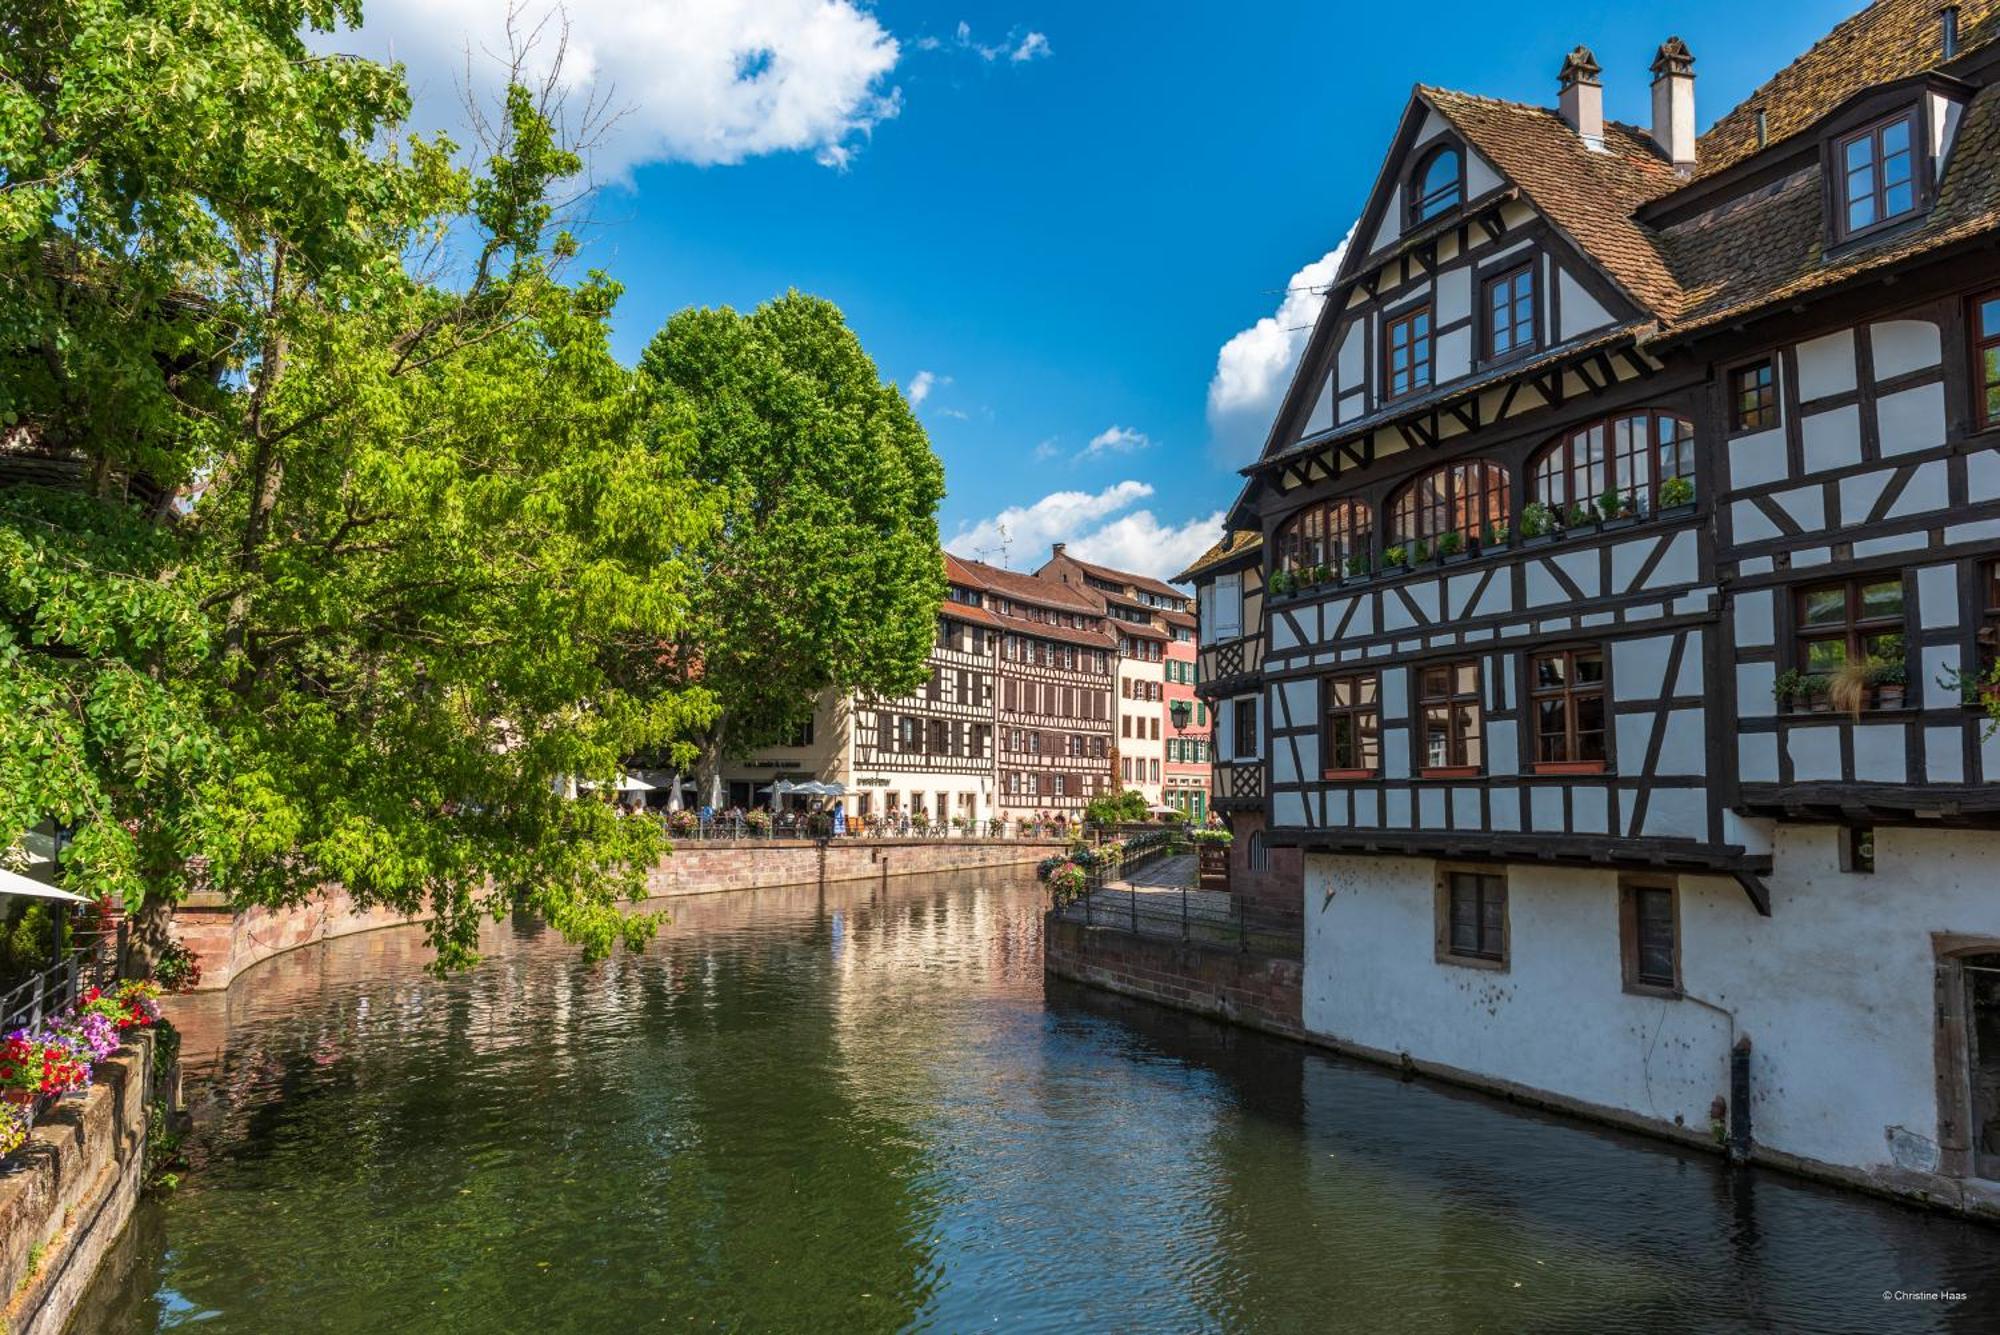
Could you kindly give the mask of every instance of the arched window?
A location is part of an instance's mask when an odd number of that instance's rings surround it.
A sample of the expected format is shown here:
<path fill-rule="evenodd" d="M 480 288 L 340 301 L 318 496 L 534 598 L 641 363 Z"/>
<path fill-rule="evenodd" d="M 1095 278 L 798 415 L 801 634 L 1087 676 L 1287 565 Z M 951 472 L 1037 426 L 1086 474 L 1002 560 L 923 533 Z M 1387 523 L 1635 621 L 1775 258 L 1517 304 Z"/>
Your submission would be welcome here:
<path fill-rule="evenodd" d="M 1369 551 L 1373 517 L 1364 502 L 1343 500 L 1308 507 L 1279 527 L 1277 544 L 1278 568 L 1292 572 L 1321 565 L 1340 571 L 1349 557 Z"/>
<path fill-rule="evenodd" d="M 1595 511 L 1599 498 L 1614 490 L 1643 512 L 1655 508 L 1659 485 L 1674 477 L 1692 478 L 1695 472 L 1693 429 L 1689 421 L 1668 413 L 1644 412 L 1593 423 L 1552 444 L 1537 456 L 1533 470 L 1535 498 L 1563 516 L 1580 506 Z"/>
<path fill-rule="evenodd" d="M 1482 543 L 1491 528 L 1509 521 L 1509 476 L 1505 467 L 1492 461 L 1474 460 L 1441 466 L 1421 475 L 1399 494 L 1392 509 L 1390 543 L 1434 542 L 1447 533 L 1458 533 L 1468 547 Z"/>
<path fill-rule="evenodd" d="M 1411 178 L 1409 199 L 1412 223 L 1421 223 L 1457 207 L 1462 201 L 1462 155 L 1454 145 L 1444 145 L 1435 149 L 1420 161 Z"/>

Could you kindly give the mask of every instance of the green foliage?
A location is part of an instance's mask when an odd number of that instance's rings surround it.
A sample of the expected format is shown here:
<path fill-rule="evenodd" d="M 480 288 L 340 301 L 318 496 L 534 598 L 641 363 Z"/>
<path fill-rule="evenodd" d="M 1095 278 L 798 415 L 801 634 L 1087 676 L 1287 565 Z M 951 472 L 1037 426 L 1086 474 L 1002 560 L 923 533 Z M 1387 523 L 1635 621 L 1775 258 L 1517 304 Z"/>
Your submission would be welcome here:
<path fill-rule="evenodd" d="M 1148 817 L 1148 804 L 1142 791 L 1127 788 L 1116 794 L 1107 794 L 1094 799 L 1086 806 L 1083 818 L 1088 823 L 1102 826 L 1144 822 Z"/>
<path fill-rule="evenodd" d="M 1694 500 L 1695 493 L 1693 482 L 1684 476 L 1672 476 L 1661 482 L 1659 493 L 1659 503 L 1662 508 L 1669 508 L 1689 504 Z"/>
<path fill-rule="evenodd" d="M 1619 488 L 1610 487 L 1598 497 L 1597 506 L 1604 519 L 1608 520 L 1618 516 L 1624 507 L 1625 499 Z"/>
<path fill-rule="evenodd" d="M 1437 543 L 1437 553 L 1441 558 L 1460 554 L 1464 549 L 1464 537 L 1458 530 L 1453 530 L 1440 536 Z"/>
<path fill-rule="evenodd" d="M 1536 500 L 1523 507 L 1518 525 L 1523 538 L 1535 538 L 1545 536 L 1555 528 L 1555 515 L 1545 503 Z"/>
<path fill-rule="evenodd" d="M 793 292 L 744 315 L 726 308 L 683 311 L 668 322 L 642 355 L 639 377 L 645 436 L 654 457 L 680 456 L 691 477 L 718 498 L 717 521 L 694 546 L 693 605 L 684 659 L 715 692 L 720 711 L 703 747 L 710 759 L 769 743 L 803 719 L 822 690 L 860 690 L 882 698 L 905 694 L 922 682 L 945 587 L 934 511 L 943 496 L 943 469 L 900 391 L 887 385 L 833 304 Z"/>
<path fill-rule="evenodd" d="M 1225 828 L 1211 827 L 1203 827 L 1189 830 L 1186 836 L 1190 842 L 1200 845 L 1230 846 L 1234 840 L 1233 832 Z"/>
<path fill-rule="evenodd" d="M 1365 552 L 1357 552 L 1349 555 L 1346 559 L 1346 573 L 1351 577 L 1357 577 L 1368 574 L 1372 567 L 1372 560 L 1369 554 Z"/>
<path fill-rule="evenodd" d="M 1388 546 L 1384 554 L 1385 565 L 1391 569 L 1405 565 L 1408 557 L 1407 548 L 1401 544 Z"/>
<path fill-rule="evenodd" d="M 1592 509 L 1582 504 L 1572 506 L 1567 519 L 1567 527 L 1574 528 L 1585 527 L 1596 521 Z"/>

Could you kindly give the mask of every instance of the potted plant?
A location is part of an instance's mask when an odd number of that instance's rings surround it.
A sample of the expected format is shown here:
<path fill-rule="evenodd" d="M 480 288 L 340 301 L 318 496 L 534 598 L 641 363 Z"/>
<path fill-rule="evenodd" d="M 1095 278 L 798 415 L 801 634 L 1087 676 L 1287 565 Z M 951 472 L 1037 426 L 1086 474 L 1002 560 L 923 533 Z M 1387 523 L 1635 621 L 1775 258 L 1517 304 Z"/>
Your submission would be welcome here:
<path fill-rule="evenodd" d="M 1349 555 L 1346 559 L 1346 572 L 1349 578 L 1357 578 L 1364 577 L 1372 571 L 1372 561 L 1370 555 L 1365 552 L 1357 552 Z"/>
<path fill-rule="evenodd" d="M 1431 543 L 1427 540 L 1419 540 L 1414 546 L 1412 554 L 1412 566 L 1419 566 L 1428 564 L 1433 556 L 1433 549 Z"/>
<path fill-rule="evenodd" d="M 1608 522 L 1621 517 L 1625 508 L 1625 496 L 1616 486 L 1607 488 L 1597 499 L 1596 506 L 1602 521 Z"/>
<path fill-rule="evenodd" d="M 1903 707 L 1905 701 L 1907 670 L 1905 664 L 1892 662 L 1878 665 L 1871 674 L 1876 706 L 1881 709 L 1898 709 Z"/>
<path fill-rule="evenodd" d="M 1662 512 L 1679 510 L 1685 508 L 1691 509 L 1695 498 L 1694 486 L 1690 479 L 1680 476 L 1673 476 L 1662 482 L 1659 491 L 1659 507 Z"/>
<path fill-rule="evenodd" d="M 1503 521 L 1498 523 L 1488 525 L 1485 533 L 1484 546 L 1491 547 L 1505 547 L 1510 541 L 1512 535 L 1510 525 Z"/>
<path fill-rule="evenodd" d="M 1407 548 L 1401 544 L 1388 546 L 1384 553 L 1385 567 L 1392 569 L 1407 565 Z"/>
<path fill-rule="evenodd" d="M 1524 507 L 1519 518 L 1519 528 L 1524 545 L 1534 545 L 1551 541 L 1556 524 L 1556 517 L 1548 505 L 1535 500 Z"/>
<path fill-rule="evenodd" d="M 1796 669 L 1790 669 L 1778 675 L 1773 684 L 1773 695 L 1778 702 L 1795 706 L 1809 706 L 1811 701 L 1826 689 L 1826 678 L 1821 674 L 1809 673 Z"/>
<path fill-rule="evenodd" d="M 1441 561 L 1450 561 L 1466 554 L 1463 534 L 1456 530 L 1440 535 L 1437 545 L 1437 555 Z"/>
<path fill-rule="evenodd" d="M 1579 530 L 1595 523 L 1592 510 L 1588 507 L 1580 503 L 1572 506 L 1567 518 L 1566 528 L 1575 530 Z"/>
<path fill-rule="evenodd" d="M 1874 672 L 1880 665 L 1866 659 L 1845 661 L 1828 676 L 1826 688 L 1827 699 L 1834 709 L 1858 718 L 1869 699 Z"/>
<path fill-rule="evenodd" d="M 1293 588 L 1293 576 L 1286 570 L 1281 567 L 1272 571 L 1267 582 L 1268 591 L 1274 597 L 1283 597 Z"/>

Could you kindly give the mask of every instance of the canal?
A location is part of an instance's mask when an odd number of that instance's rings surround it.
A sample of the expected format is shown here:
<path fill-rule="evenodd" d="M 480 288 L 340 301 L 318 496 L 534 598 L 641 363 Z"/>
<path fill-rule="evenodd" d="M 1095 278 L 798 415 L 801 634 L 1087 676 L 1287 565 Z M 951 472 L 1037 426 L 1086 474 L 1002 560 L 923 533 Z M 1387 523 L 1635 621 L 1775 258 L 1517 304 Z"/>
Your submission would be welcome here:
<path fill-rule="evenodd" d="M 143 1207 L 78 1308 L 71 1330 L 594 1332 L 693 1327 L 780 1332 L 1010 1329 L 1642 1332 L 2000 1329 L 2000 1232 L 1764 1172 L 1729 1173 L 1715 1159 L 1534 1113 L 1246 1032 L 1046 982 L 1039 963 L 1039 894 L 1032 878 L 988 873 L 861 886 L 734 893 L 673 902 L 674 923 L 646 954 L 585 968 L 558 938 L 527 923 L 494 927 L 480 968 L 442 984 L 424 975 L 421 933 L 397 928 L 282 955 L 182 1011 L 195 1122 L 183 1186 Z M 1963 1301 L 1885 1300 L 1884 1292 L 1963 1292 Z"/>

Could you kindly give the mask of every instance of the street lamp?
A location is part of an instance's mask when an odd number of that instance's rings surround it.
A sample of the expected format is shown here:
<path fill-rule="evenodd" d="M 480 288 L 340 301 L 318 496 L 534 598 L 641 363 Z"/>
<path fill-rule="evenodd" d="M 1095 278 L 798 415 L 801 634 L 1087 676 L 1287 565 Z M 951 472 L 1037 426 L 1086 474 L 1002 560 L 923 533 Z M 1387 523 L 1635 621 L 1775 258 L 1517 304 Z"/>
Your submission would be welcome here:
<path fill-rule="evenodd" d="M 1169 711 L 1174 726 L 1178 729 L 1186 730 L 1192 713 L 1193 707 L 1190 701 L 1183 699 L 1173 700 L 1169 705 Z"/>

